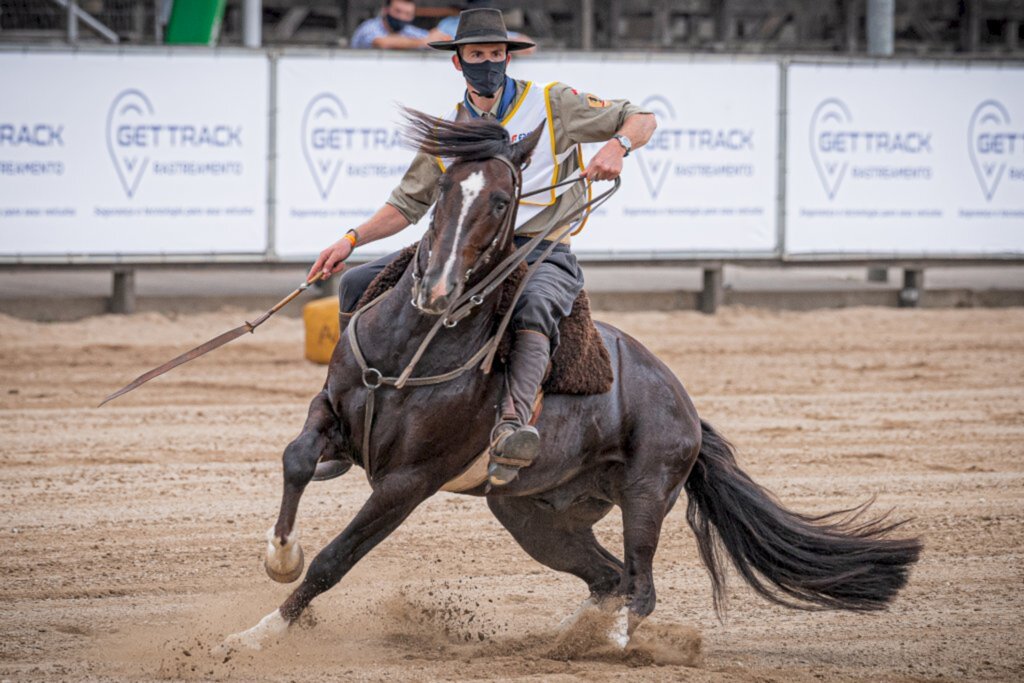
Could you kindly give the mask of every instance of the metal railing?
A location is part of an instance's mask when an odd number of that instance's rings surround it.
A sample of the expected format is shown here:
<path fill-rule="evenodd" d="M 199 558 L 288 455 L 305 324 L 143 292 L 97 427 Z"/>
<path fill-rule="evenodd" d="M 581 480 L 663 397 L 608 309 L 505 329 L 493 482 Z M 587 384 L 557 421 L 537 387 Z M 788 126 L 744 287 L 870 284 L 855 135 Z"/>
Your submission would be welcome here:
<path fill-rule="evenodd" d="M 544 49 L 624 49 L 719 52 L 863 54 L 867 48 L 867 3 L 860 0 L 630 0 L 507 0 L 495 3 L 506 12 L 510 27 L 530 35 Z M 173 0 L 0 0 L 0 43 L 39 42 L 160 44 Z M 904 0 L 897 2 L 893 16 L 895 52 L 919 55 L 979 54 L 1024 55 L 1024 0 Z M 345 47 L 357 24 L 379 12 L 381 0 L 261 0 L 262 38 L 264 44 Z M 242 45 L 244 31 L 243 0 L 228 0 L 220 38 L 221 45 Z M 433 27 L 441 17 L 454 12 L 451 0 L 420 0 L 418 25 Z"/>

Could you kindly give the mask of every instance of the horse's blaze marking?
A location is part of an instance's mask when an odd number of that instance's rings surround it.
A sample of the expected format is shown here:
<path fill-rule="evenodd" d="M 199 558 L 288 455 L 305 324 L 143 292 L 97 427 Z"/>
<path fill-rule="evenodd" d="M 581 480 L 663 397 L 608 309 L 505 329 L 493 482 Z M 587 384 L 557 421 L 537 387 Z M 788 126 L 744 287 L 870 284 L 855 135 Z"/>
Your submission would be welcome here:
<path fill-rule="evenodd" d="M 440 298 L 446 294 L 446 285 L 454 267 L 458 251 L 458 247 L 465 220 L 472 205 L 482 192 L 485 182 L 483 171 L 476 171 L 465 178 L 460 184 L 462 199 L 455 233 L 451 248 L 451 252 L 446 260 L 441 276 L 432 289 L 431 294 L 435 300 Z"/>

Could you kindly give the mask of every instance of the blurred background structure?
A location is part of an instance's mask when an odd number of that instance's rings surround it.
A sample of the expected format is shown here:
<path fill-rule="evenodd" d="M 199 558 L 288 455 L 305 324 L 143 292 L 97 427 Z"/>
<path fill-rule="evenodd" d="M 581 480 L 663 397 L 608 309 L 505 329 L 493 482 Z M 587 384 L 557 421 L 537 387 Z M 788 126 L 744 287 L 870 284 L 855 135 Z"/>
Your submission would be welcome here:
<path fill-rule="evenodd" d="M 663 120 L 660 142 L 635 156 L 628 229 L 637 229 L 626 250 L 595 241 L 595 220 L 588 226 L 587 283 L 601 309 L 697 308 L 711 314 L 722 304 L 791 308 L 862 305 L 1024 306 L 1024 159 L 1017 126 L 1024 115 L 1024 0 L 416 0 L 414 27 L 429 30 L 468 7 L 492 6 L 503 10 L 508 27 L 538 43 L 538 62 L 561 60 L 559 76 L 583 89 L 605 88 L 618 95 L 639 81 Z M 7 88 L 74 89 L 83 77 L 105 85 L 104 95 L 83 91 L 71 97 L 10 98 L 0 105 L 2 179 L 8 211 L 0 248 L 0 312 L 48 320 L 136 310 L 136 271 L 140 274 L 138 309 L 194 311 L 207 292 L 250 307 L 274 302 L 302 274 L 315 253 L 307 235 L 323 233 L 321 248 L 366 212 L 367 197 L 391 187 L 384 175 L 405 169 L 403 153 L 376 147 L 323 152 L 318 161 L 334 171 L 327 185 L 311 155 L 303 115 L 344 72 L 347 88 L 376 93 L 380 77 L 407 89 L 420 107 L 432 102 L 430 50 L 380 59 L 348 50 L 355 27 L 382 14 L 384 0 L 0 0 L 0 56 L 8 59 Z M 162 116 L 178 107 L 174 123 L 206 124 L 210 117 L 261 132 L 223 158 L 246 170 L 245 179 L 148 175 L 148 198 L 132 197 L 145 170 L 121 139 L 123 159 L 110 144 L 109 112 L 125 93 L 159 92 Z M 917 136 L 928 148 L 872 157 L 820 141 L 841 140 L 852 116 L 838 97 L 851 100 L 864 135 Z M 381 124 L 391 113 L 392 97 L 340 98 L 329 92 L 344 125 L 392 136 Z M 160 211 L 183 204 L 247 209 L 253 218 L 220 225 L 226 237 L 215 247 L 203 218 L 181 219 L 175 234 Z M 757 145 L 692 147 L 697 132 L 757 138 Z M 859 164 L 861 191 L 835 197 L 849 164 Z M 124 54 L 153 70 L 149 78 L 125 77 Z M 254 76 L 229 96 L 210 98 L 239 74 Z M 839 124 L 816 117 L 827 102 L 846 112 Z M 224 50 L 151 49 L 161 45 L 206 45 Z M 374 75 L 344 70 L 370 57 Z M 818 124 L 824 125 L 817 147 L 808 147 Z M 357 172 L 333 182 L 344 164 Z M 229 61 L 238 61 L 238 74 L 226 77 Z M 118 219 L 120 208 L 145 219 Z M 169 66 L 202 59 L 178 73 Z M 196 152 L 184 162 L 199 164 L 207 158 Z M 670 170 L 676 186 L 662 193 Z"/>
<path fill-rule="evenodd" d="M 1024 56 L 1024 0 L 628 0 L 509 0 L 492 3 L 505 12 L 510 29 L 525 32 L 544 49 L 696 51 L 707 52 L 864 54 L 868 51 L 871 21 L 891 22 L 895 53 L 911 56 Z M 379 12 L 381 0 L 0 0 L 0 43 L 45 42 L 158 44 L 182 41 L 182 31 L 208 31 L 212 44 L 240 45 L 345 47 L 356 25 Z M 433 28 L 440 19 L 457 13 L 463 5 L 455 0 L 422 0 L 417 3 L 417 26 Z"/>

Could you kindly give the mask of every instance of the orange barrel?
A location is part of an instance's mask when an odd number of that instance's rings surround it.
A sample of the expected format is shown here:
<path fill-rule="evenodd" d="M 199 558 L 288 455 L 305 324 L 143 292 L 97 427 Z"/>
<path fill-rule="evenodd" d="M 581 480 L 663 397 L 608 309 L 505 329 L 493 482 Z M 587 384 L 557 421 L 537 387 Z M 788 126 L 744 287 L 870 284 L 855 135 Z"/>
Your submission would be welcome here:
<path fill-rule="evenodd" d="M 315 300 L 303 306 L 303 316 L 305 327 L 305 358 L 315 363 L 325 364 L 329 362 L 340 335 L 338 314 L 339 306 L 339 298 L 335 296 Z"/>

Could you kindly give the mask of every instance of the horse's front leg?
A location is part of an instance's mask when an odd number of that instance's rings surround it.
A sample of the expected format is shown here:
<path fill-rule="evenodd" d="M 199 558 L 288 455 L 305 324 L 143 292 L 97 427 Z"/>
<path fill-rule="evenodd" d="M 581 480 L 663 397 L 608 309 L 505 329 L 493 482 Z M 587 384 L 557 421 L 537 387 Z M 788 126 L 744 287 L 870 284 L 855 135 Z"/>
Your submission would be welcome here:
<path fill-rule="evenodd" d="M 320 392 L 311 403 L 306 422 L 300 435 L 287 446 L 283 455 L 284 487 L 280 511 L 277 522 L 267 533 L 267 547 L 264 565 L 269 576 L 275 581 L 287 583 L 297 580 L 302 572 L 304 560 L 295 525 L 298 505 L 305 488 L 316 473 L 318 460 L 331 460 L 340 456 L 345 457 L 338 452 L 344 445 L 339 423 L 325 392 Z"/>
<path fill-rule="evenodd" d="M 283 604 L 251 629 L 229 637 L 224 645 L 259 649 L 268 642 L 284 634 L 290 624 L 297 620 L 303 611 L 316 596 L 334 586 L 360 559 L 398 527 L 417 506 L 437 491 L 446 479 L 437 477 L 437 472 L 410 471 L 392 472 L 378 483 L 370 497 L 344 531 L 323 549 L 311 563 L 303 581 Z"/>

